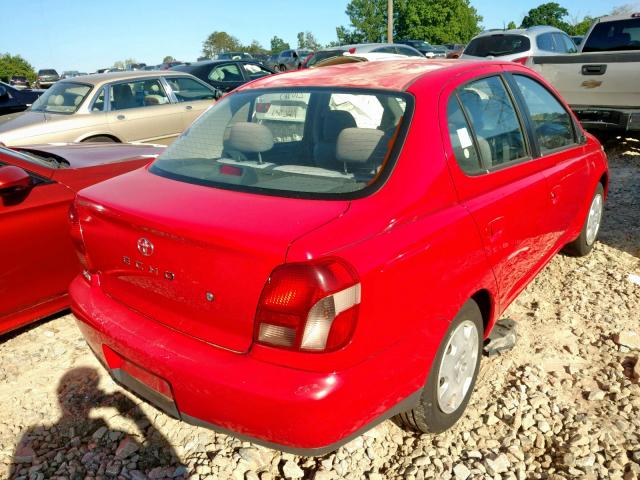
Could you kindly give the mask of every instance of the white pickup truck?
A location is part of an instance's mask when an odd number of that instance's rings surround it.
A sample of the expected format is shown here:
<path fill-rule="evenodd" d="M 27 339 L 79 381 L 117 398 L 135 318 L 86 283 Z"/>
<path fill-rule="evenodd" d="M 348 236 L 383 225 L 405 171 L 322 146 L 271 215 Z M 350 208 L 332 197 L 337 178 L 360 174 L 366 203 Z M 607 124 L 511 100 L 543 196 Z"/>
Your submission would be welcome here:
<path fill-rule="evenodd" d="M 599 18 L 591 27 L 580 47 L 579 53 L 570 55 L 534 57 L 531 67 L 535 69 L 555 87 L 569 104 L 585 127 L 594 130 L 640 131 L 640 13 Z"/>

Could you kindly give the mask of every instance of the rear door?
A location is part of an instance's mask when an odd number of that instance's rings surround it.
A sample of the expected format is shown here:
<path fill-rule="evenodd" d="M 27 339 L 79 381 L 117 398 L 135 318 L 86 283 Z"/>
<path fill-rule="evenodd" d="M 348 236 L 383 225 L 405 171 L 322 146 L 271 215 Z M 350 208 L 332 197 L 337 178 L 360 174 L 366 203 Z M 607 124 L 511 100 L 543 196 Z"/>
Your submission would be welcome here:
<path fill-rule="evenodd" d="M 177 105 L 179 105 L 183 118 L 183 125 L 184 129 L 188 128 L 199 115 L 213 104 L 216 95 L 214 90 L 209 86 L 194 78 L 177 76 L 175 77 L 165 77 L 165 81 L 171 92 Z"/>
<path fill-rule="evenodd" d="M 563 240 L 568 229 L 577 223 L 577 217 L 581 214 L 587 198 L 591 198 L 593 192 L 589 191 L 591 179 L 588 157 L 571 115 L 557 98 L 537 80 L 523 73 L 516 73 L 508 76 L 514 92 L 520 101 L 523 112 L 530 121 L 536 155 L 540 157 L 537 161 L 545 164 L 545 173 L 549 187 L 549 212 L 546 224 L 551 240 L 555 243 Z"/>
<path fill-rule="evenodd" d="M 452 82 L 445 88 L 440 105 L 444 132 L 448 132 L 445 142 L 448 161 L 459 198 L 471 214 L 482 237 L 498 283 L 501 304 L 506 305 L 511 302 L 527 282 L 540 263 L 548 248 L 543 224 L 548 211 L 548 192 L 542 164 L 534 160 L 524 127 L 518 116 L 514 102 L 501 75 L 497 72 L 479 79 L 477 73 L 468 73 L 458 81 Z"/>
<path fill-rule="evenodd" d="M 81 269 L 68 233 L 67 211 L 75 193 L 66 187 L 47 178 L 30 171 L 33 187 L 24 193 L 0 195 L 0 237 L 1 241 L 0 258 L 2 266 L 0 270 L 0 318 L 7 316 L 64 295 L 71 280 Z M 7 165 L 0 160 L 0 166 Z"/>
<path fill-rule="evenodd" d="M 228 62 L 230 63 L 215 64 L 209 73 L 208 77 L 213 86 L 214 86 L 223 92 L 230 92 L 246 82 L 244 75 L 238 63 L 234 62 Z"/>
<path fill-rule="evenodd" d="M 163 84 L 158 77 L 135 80 L 130 80 L 114 83 L 109 86 L 109 105 L 107 114 L 107 119 L 110 128 L 117 137 L 123 141 L 145 141 L 168 144 L 172 142 L 184 129 L 183 106 L 171 102 Z"/>

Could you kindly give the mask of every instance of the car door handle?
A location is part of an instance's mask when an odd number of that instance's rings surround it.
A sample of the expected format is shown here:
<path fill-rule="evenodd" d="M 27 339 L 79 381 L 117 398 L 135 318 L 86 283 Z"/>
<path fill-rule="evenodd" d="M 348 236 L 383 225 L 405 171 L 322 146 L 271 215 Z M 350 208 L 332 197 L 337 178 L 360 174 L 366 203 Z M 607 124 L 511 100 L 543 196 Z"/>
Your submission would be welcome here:
<path fill-rule="evenodd" d="M 124 120 L 126 119 L 125 115 L 119 114 L 121 115 L 117 115 L 117 120 Z"/>
<path fill-rule="evenodd" d="M 606 64 L 603 64 L 599 65 L 583 65 L 581 71 L 582 71 L 582 75 L 601 75 L 605 74 L 607 69 L 607 65 Z"/>
<path fill-rule="evenodd" d="M 550 197 L 552 205 L 557 205 L 559 201 L 561 188 L 560 185 L 556 185 L 551 189 L 550 193 Z"/>
<path fill-rule="evenodd" d="M 191 110 L 194 108 L 190 105 L 187 105 L 185 108 L 185 110 Z"/>

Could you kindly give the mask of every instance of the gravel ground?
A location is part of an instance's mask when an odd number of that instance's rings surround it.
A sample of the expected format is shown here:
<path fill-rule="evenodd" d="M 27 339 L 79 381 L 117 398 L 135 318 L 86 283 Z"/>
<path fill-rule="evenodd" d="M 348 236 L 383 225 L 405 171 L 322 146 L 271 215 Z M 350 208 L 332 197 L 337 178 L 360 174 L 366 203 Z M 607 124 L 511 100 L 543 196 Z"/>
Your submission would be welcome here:
<path fill-rule="evenodd" d="M 160 479 L 164 478 L 215 479 L 418 479 L 556 479 L 573 478 L 640 479 L 640 207 L 640 141 L 613 139 L 607 145 L 611 163 L 611 190 L 600 242 L 590 256 L 582 259 L 557 256 L 516 301 L 506 314 L 518 323 L 519 340 L 515 350 L 483 360 L 477 387 L 465 417 L 450 431 L 437 436 L 407 432 L 389 420 L 326 457 L 299 457 L 255 446 L 224 435 L 177 422 L 117 387 L 90 354 L 69 313 L 39 324 L 0 339 L 0 478 L 39 479 Z"/>

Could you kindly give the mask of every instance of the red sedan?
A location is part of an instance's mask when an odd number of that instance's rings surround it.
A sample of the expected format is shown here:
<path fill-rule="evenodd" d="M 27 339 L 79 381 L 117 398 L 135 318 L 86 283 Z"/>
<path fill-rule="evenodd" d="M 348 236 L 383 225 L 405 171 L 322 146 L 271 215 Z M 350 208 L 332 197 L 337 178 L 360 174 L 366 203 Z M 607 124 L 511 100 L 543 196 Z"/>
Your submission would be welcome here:
<path fill-rule="evenodd" d="M 597 140 L 585 132 L 560 96 L 537 73 L 511 62 L 402 61 L 352 64 L 267 77 L 239 89 L 216 104 L 151 165 L 79 192 L 72 217 L 74 237 L 87 269 L 71 284 L 72 309 L 90 346 L 115 379 L 159 407 L 188 422 L 214 428 L 280 448 L 310 454 L 323 454 L 395 413 L 407 426 L 429 433 L 450 428 L 464 412 L 477 377 L 483 340 L 504 310 L 559 250 L 586 256 L 596 242 L 608 184 L 607 161 Z"/>
<path fill-rule="evenodd" d="M 0 148 L 0 255 L 2 267 L 0 271 L 0 335 L 68 307 L 67 288 L 70 282 L 81 270 L 68 230 L 67 212 L 77 190 L 140 167 L 148 163 L 162 151 L 163 147 L 147 145 L 95 144 L 76 145 L 46 145 L 14 149 Z"/>

